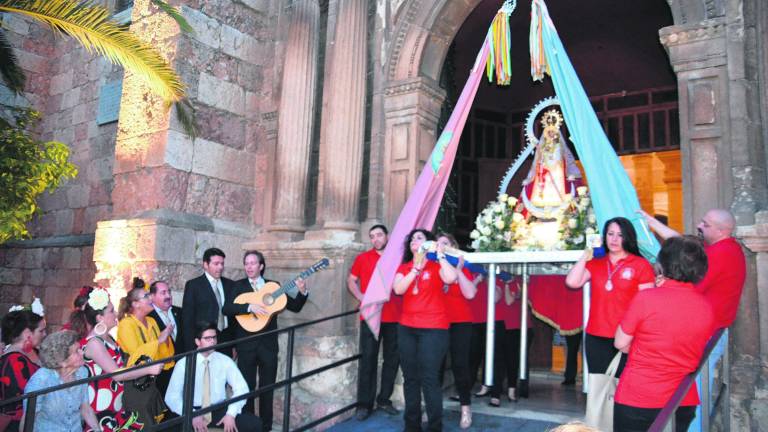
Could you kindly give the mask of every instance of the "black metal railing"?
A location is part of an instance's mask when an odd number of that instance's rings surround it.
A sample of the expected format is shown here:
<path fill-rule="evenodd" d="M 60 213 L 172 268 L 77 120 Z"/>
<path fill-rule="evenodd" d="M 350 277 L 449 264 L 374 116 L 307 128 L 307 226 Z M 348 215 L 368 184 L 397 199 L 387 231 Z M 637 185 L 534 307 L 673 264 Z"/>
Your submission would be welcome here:
<path fill-rule="evenodd" d="M 695 371 L 684 378 L 667 403 L 662 409 L 651 426 L 648 432 L 661 432 L 669 430 L 675 431 L 675 412 L 691 387 L 695 383 L 697 376 L 702 375 L 700 396 L 702 411 L 702 431 L 709 431 L 713 418 L 717 413 L 719 404 L 725 399 L 725 411 L 724 418 L 725 430 L 728 431 L 728 405 L 729 383 L 728 376 L 729 370 L 727 346 L 724 351 L 723 358 L 723 381 L 719 387 L 714 403 L 710 405 L 709 371 L 710 367 L 711 357 L 714 350 L 726 332 L 726 328 L 721 328 L 715 332 L 708 342 L 700 362 Z"/>
<path fill-rule="evenodd" d="M 112 377 L 153 365 L 186 358 L 186 365 L 183 390 L 184 392 L 183 413 L 158 425 L 153 426 L 151 430 L 166 430 L 182 426 L 183 432 L 193 432 L 192 419 L 229 405 L 233 403 L 253 397 L 257 398 L 261 394 L 285 387 L 283 404 L 282 431 L 290 431 L 291 393 L 291 384 L 360 359 L 361 355 L 358 353 L 348 357 L 294 376 L 292 367 L 293 361 L 295 337 L 296 330 L 355 314 L 358 310 L 352 310 L 327 317 L 222 343 L 217 345 L 183 353 L 159 360 L 106 374 L 99 375 L 43 389 L 0 401 L 0 407 L 17 403 L 21 401 L 27 400 L 23 432 L 33 432 L 36 403 L 39 396 L 76 386 Z M 199 353 L 233 346 L 240 343 L 279 333 L 287 333 L 287 338 L 285 379 L 195 411 L 193 405 L 195 370 L 196 365 L 195 356 Z M 354 402 L 324 416 L 294 429 L 292 432 L 301 432 L 320 424 L 356 407 L 358 402 Z"/>

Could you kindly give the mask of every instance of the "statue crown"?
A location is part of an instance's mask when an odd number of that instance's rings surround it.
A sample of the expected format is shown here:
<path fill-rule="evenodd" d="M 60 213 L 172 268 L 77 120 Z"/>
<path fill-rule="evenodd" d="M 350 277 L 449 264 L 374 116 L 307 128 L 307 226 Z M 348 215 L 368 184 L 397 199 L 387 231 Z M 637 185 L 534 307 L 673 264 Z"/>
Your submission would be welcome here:
<path fill-rule="evenodd" d="M 551 109 L 542 115 L 541 124 L 545 130 L 549 129 L 553 129 L 558 130 L 563 122 L 563 118 L 561 114 L 555 109 Z"/>

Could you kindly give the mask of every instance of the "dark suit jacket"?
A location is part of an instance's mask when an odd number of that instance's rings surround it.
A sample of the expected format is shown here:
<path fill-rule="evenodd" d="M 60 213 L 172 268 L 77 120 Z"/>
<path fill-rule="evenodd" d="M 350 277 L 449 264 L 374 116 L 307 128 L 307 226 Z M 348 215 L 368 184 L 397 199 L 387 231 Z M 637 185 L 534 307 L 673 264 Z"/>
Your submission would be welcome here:
<path fill-rule="evenodd" d="M 184 350 L 190 350 L 196 347 L 194 341 L 195 327 L 198 321 L 208 321 L 216 324 L 218 320 L 218 304 L 212 288 L 205 274 L 186 282 L 185 287 L 182 306 L 182 322 L 184 346 Z M 234 287 L 234 281 L 223 277 L 222 276 L 221 281 L 225 300 L 230 294 Z M 219 343 L 231 340 L 231 332 L 228 327 L 219 337 Z M 227 325 L 231 327 L 232 323 L 230 319 Z"/>
<path fill-rule="evenodd" d="M 177 335 L 175 340 L 173 340 L 174 352 L 175 354 L 179 354 L 185 351 L 185 348 L 183 336 L 183 328 L 182 309 L 177 306 L 171 306 L 171 313 L 176 323 L 176 327 Z M 157 323 L 161 332 L 167 327 L 155 309 L 153 309 L 149 314 Z"/>
<path fill-rule="evenodd" d="M 233 338 L 238 339 L 260 333 L 271 331 L 277 329 L 277 316 L 273 314 L 272 318 L 265 328 L 258 332 L 252 333 L 242 328 L 235 318 L 235 315 L 248 313 L 248 304 L 235 304 L 234 299 L 240 294 L 254 291 L 253 290 L 247 277 L 235 282 L 234 288 L 229 296 L 227 296 L 223 309 L 224 314 L 229 318 L 229 325 L 233 330 Z M 277 339 L 277 335 L 271 335 L 262 337 L 246 342 L 237 345 L 238 352 L 246 350 L 254 350 L 262 347 L 277 353 L 278 349 Z M 308 296 L 300 293 L 294 298 L 286 294 L 287 300 L 286 309 L 293 312 L 300 312 L 307 300 Z M 274 281 L 266 280 L 266 282 L 276 282 Z"/>

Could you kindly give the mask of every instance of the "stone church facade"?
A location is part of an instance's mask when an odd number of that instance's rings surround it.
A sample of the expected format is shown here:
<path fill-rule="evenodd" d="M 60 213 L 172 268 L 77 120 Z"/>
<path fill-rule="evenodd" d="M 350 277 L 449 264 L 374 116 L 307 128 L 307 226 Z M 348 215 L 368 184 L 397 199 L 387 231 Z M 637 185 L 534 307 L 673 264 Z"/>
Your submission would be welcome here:
<path fill-rule="evenodd" d="M 240 277 L 242 251 L 255 248 L 265 253 L 270 278 L 289 278 L 325 255 L 331 259 L 331 269 L 312 277 L 312 299 L 300 316 L 284 315 L 283 324 L 319 318 L 357 307 L 346 291 L 345 278 L 354 256 L 366 248 L 366 229 L 373 223 L 393 224 L 434 142 L 446 92 L 438 82 L 452 38 L 480 0 L 174 0 L 196 32 L 188 36 L 144 0 L 136 0 L 130 13 L 131 28 L 162 51 L 186 82 L 201 132 L 194 142 L 184 134 L 177 120 L 138 79 L 87 53 L 66 39 L 52 37 L 49 30 L 12 16 L 3 18 L 29 80 L 26 100 L 43 113 L 42 136 L 69 144 L 81 174 L 54 194 L 41 198 L 42 215 L 31 226 L 33 239 L 7 244 L 0 251 L 0 304 L 7 304 L 42 296 L 54 324 L 64 322 L 78 286 L 98 282 L 120 295 L 132 276 L 169 280 L 179 305 L 184 281 L 199 274 L 202 251 L 215 245 L 227 252 L 227 276 Z M 731 339 L 731 430 L 762 430 L 768 422 L 768 271 L 768 129 L 763 127 L 768 111 L 768 6 L 761 0 L 668 0 L 675 24 L 658 30 L 678 82 L 685 224 L 689 232 L 708 208 L 725 207 L 735 212 L 750 271 Z M 356 350 L 355 320 L 329 322 L 301 336 L 297 367 L 305 370 L 323 359 L 341 358 Z M 354 369 L 350 367 L 331 379 L 304 385 L 293 395 L 304 401 L 307 411 L 318 397 L 333 394 L 348 401 L 354 399 Z M 99 121 L 107 89 L 120 84 L 118 121 Z M 348 383 L 349 391 L 339 396 L 337 380 Z"/>

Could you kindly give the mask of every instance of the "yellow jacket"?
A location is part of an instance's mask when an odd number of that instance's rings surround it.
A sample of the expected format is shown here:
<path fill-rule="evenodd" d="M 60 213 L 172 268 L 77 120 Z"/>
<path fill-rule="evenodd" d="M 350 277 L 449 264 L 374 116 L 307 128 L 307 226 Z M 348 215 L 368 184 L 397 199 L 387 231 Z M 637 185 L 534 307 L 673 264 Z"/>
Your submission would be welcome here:
<path fill-rule="evenodd" d="M 158 339 L 161 332 L 155 320 L 148 316 L 145 318 L 147 325 L 142 324 L 137 318 L 129 314 L 119 321 L 117 328 L 117 340 L 122 350 L 130 356 L 126 365 L 129 367 L 134 365 L 140 356 L 145 355 L 149 357 L 153 360 L 158 360 L 169 357 L 174 356 L 174 350 L 171 339 L 166 340 L 163 344 L 159 344 Z M 174 362 L 167 362 L 164 367 L 165 370 L 169 370 L 174 366 Z"/>

